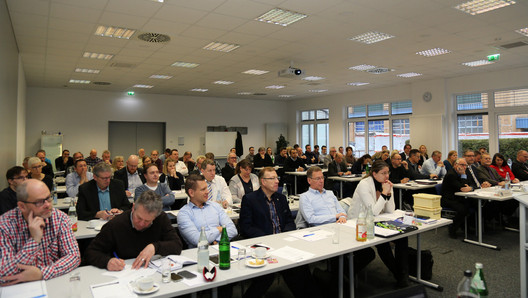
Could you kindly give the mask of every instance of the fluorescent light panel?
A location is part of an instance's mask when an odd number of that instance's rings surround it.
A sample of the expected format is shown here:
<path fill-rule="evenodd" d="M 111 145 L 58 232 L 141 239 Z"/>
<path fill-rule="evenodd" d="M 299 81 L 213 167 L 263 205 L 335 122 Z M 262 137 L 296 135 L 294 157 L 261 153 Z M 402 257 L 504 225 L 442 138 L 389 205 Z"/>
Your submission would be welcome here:
<path fill-rule="evenodd" d="M 271 85 L 264 88 L 271 89 L 281 89 L 285 87 L 286 86 L 280 85 Z"/>
<path fill-rule="evenodd" d="M 309 92 L 319 93 L 329 91 L 326 89 L 313 89 L 309 90 Z"/>
<path fill-rule="evenodd" d="M 349 67 L 349 69 L 359 71 L 365 71 L 367 70 L 376 68 L 376 66 L 363 64 L 362 65 L 352 66 L 354 67 Z"/>
<path fill-rule="evenodd" d="M 260 70 L 251 69 L 243 72 L 241 73 L 255 75 L 260 75 L 268 73 L 270 71 Z"/>
<path fill-rule="evenodd" d="M 514 31 L 525 36 L 528 36 L 528 27 L 524 28 L 516 30 Z"/>
<path fill-rule="evenodd" d="M 235 83 L 231 81 L 224 81 L 220 80 L 218 81 L 213 82 L 213 84 L 228 85 Z"/>
<path fill-rule="evenodd" d="M 285 98 L 289 98 L 294 96 L 296 95 L 278 95 L 278 97 Z"/>
<path fill-rule="evenodd" d="M 478 60 L 476 61 L 466 62 L 462 63 L 462 65 L 470 67 L 476 67 L 491 64 L 495 63 L 487 60 Z"/>
<path fill-rule="evenodd" d="M 369 31 L 371 32 L 364 33 L 351 38 L 349 39 L 351 40 L 367 44 L 370 44 L 378 42 L 395 37 L 395 36 L 388 34 L 380 32 L 374 31 Z"/>
<path fill-rule="evenodd" d="M 487 12 L 507 6 L 517 3 L 512 0 L 472 0 L 474 1 L 469 1 L 456 6 L 454 8 L 471 15 L 475 15 Z"/>
<path fill-rule="evenodd" d="M 123 39 L 130 39 L 132 36 L 136 31 L 135 29 L 131 29 L 120 27 L 111 26 L 107 26 L 99 25 L 94 34 L 99 36 L 112 37 Z"/>
<path fill-rule="evenodd" d="M 291 11 L 278 8 L 275 8 L 256 18 L 255 20 L 267 23 L 279 25 L 283 26 L 287 26 L 304 18 L 308 16 L 307 15 Z"/>
<path fill-rule="evenodd" d="M 112 59 L 114 55 L 112 54 L 95 53 L 91 52 L 84 52 L 83 55 L 84 58 L 98 59 L 103 60 L 108 60 Z"/>
<path fill-rule="evenodd" d="M 184 62 L 179 61 L 174 63 L 170 66 L 180 67 L 189 68 L 194 68 L 200 65 L 201 64 L 196 63 Z"/>
<path fill-rule="evenodd" d="M 324 77 L 312 76 L 306 76 L 308 77 L 304 77 L 303 80 L 312 81 L 316 81 L 325 79 Z"/>
<path fill-rule="evenodd" d="M 351 83 L 347 83 L 347 85 L 352 86 L 361 86 L 370 84 L 371 83 L 363 82 L 349 82 Z"/>
<path fill-rule="evenodd" d="M 249 92 L 240 92 L 236 94 L 240 95 L 250 95 L 253 93 Z"/>
<path fill-rule="evenodd" d="M 135 88 L 144 88 L 149 89 L 154 87 L 153 85 L 137 84 L 132 86 Z"/>
<path fill-rule="evenodd" d="M 76 67 L 75 72 L 81 73 L 85 73 L 96 74 L 100 73 L 100 70 L 96 69 L 77 68 Z"/>
<path fill-rule="evenodd" d="M 427 57 L 431 57 L 446 54 L 451 53 L 451 51 L 449 50 L 444 49 L 440 48 L 435 48 L 431 49 L 422 51 L 416 53 L 417 55 L 421 55 Z"/>
<path fill-rule="evenodd" d="M 413 72 L 408 72 L 410 73 L 406 73 L 397 75 L 398 77 L 407 78 L 419 76 L 423 75 L 422 74 Z"/>
<path fill-rule="evenodd" d="M 71 79 L 70 78 L 69 83 L 82 84 L 88 84 L 92 82 L 88 80 L 79 80 L 75 79 Z"/>
<path fill-rule="evenodd" d="M 173 77 L 174 76 L 164 75 L 151 75 L 150 78 L 159 79 L 169 79 Z"/>
<path fill-rule="evenodd" d="M 225 52 L 230 52 L 240 47 L 240 45 L 235 44 L 231 44 L 219 42 L 212 42 L 202 48 L 206 50 Z"/>
<path fill-rule="evenodd" d="M 209 89 L 197 88 L 193 88 L 195 89 L 191 89 L 190 91 L 197 92 L 207 92 L 208 90 Z"/>

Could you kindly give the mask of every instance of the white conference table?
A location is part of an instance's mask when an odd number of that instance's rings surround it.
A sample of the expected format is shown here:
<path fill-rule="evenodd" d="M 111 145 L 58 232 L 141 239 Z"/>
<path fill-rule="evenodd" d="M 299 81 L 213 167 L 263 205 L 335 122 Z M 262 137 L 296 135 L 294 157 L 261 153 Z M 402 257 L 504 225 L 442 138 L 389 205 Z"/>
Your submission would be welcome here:
<path fill-rule="evenodd" d="M 442 180 L 435 180 L 423 179 L 435 184 L 422 184 L 418 183 L 415 181 L 410 181 L 406 183 L 401 183 L 393 184 L 393 188 L 399 189 L 399 208 L 403 208 L 402 206 L 403 194 L 403 190 L 420 190 L 432 188 L 433 188 L 437 187 L 435 186 L 442 183 Z"/>
<path fill-rule="evenodd" d="M 298 171 L 290 172 L 286 172 L 284 173 L 290 175 L 294 176 L 294 195 L 297 195 L 297 177 L 300 176 L 307 176 L 307 172 L 306 170 L 304 171 Z M 322 172 L 325 173 L 329 170 L 327 169 L 322 169 Z M 314 166 L 318 166 L 316 165 L 311 165 Z M 307 166 L 308 168 L 311 166 Z"/>
<path fill-rule="evenodd" d="M 343 198 L 343 183 L 348 182 L 357 182 L 361 181 L 362 178 L 363 180 L 363 176 L 357 176 L 353 174 L 352 175 L 340 176 L 329 176 L 327 179 L 335 180 L 340 182 L 340 198 Z"/>
<path fill-rule="evenodd" d="M 149 297 L 172 297 L 181 295 L 190 294 L 209 289 L 213 289 L 213 298 L 217 295 L 217 287 L 300 266 L 334 257 L 339 257 L 339 297 L 343 297 L 343 270 L 344 256 L 350 254 L 349 266 L 350 276 L 353 276 L 353 252 L 404 237 L 417 235 L 417 276 L 412 279 L 425 285 L 441 290 L 440 286 L 421 280 L 421 269 L 420 234 L 453 223 L 447 219 L 441 219 L 433 223 L 420 226 L 418 230 L 388 238 L 375 237 L 375 239 L 362 242 L 355 241 L 355 228 L 340 224 L 340 240 L 338 244 L 333 244 L 331 236 L 323 239 L 311 242 L 299 239 L 290 242 L 286 238 L 291 238 L 292 234 L 301 231 L 308 233 L 319 230 L 334 231 L 335 224 L 331 224 L 278 234 L 238 241 L 240 244 L 248 246 L 258 243 L 266 244 L 274 248 L 270 253 L 273 257 L 273 251 L 287 246 L 313 254 L 313 257 L 299 260 L 295 262 L 276 256 L 278 263 L 274 264 L 268 264 L 264 267 L 255 269 L 245 267 L 241 270 L 237 263 L 233 263 L 230 270 L 217 270 L 216 279 L 212 282 L 188 286 L 184 282 L 172 283 L 162 283 L 160 274 L 155 272 L 155 282 L 160 285 L 160 290 L 150 295 Z M 80 297 L 91 297 L 90 285 L 114 281 L 113 277 L 102 275 L 106 270 L 96 268 L 92 266 L 86 266 L 75 269 L 73 273 L 80 273 L 81 278 L 80 291 Z M 63 297 L 68 295 L 69 288 L 64 285 L 69 283 L 69 274 L 46 281 L 49 297 Z M 195 259 L 197 254 L 196 248 L 182 251 L 183 256 Z M 350 278 L 350 296 L 354 298 L 354 278 Z M 195 265 L 182 268 L 193 272 L 197 271 Z M 400 211 L 392 216 L 398 216 L 404 214 Z M 387 218 L 384 214 L 380 218 Z"/>
<path fill-rule="evenodd" d="M 455 195 L 466 198 L 472 198 L 477 199 L 477 207 L 478 215 L 477 219 L 478 223 L 478 240 L 476 241 L 468 239 L 466 232 L 464 241 L 468 243 L 480 246 L 497 250 L 500 250 L 500 247 L 490 244 L 484 243 L 482 239 L 482 227 L 483 223 L 482 210 L 482 200 L 495 201 L 505 201 L 513 199 L 513 194 L 504 195 L 498 196 L 496 195 L 497 187 L 492 187 L 488 188 L 479 189 L 469 192 L 456 192 Z"/>

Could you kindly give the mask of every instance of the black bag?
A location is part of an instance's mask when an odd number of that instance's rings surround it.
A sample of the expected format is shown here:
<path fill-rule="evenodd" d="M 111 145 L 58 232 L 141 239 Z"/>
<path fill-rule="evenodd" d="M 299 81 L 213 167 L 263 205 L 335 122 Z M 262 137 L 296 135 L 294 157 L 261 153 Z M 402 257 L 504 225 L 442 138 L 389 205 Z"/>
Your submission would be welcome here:
<path fill-rule="evenodd" d="M 432 254 L 430 250 L 421 250 L 421 278 L 425 280 L 431 280 L 432 276 L 432 270 L 434 262 Z M 409 271 L 409 275 L 416 277 L 417 272 L 417 263 L 416 265 L 417 257 L 417 250 L 409 247 L 408 249 Z"/>

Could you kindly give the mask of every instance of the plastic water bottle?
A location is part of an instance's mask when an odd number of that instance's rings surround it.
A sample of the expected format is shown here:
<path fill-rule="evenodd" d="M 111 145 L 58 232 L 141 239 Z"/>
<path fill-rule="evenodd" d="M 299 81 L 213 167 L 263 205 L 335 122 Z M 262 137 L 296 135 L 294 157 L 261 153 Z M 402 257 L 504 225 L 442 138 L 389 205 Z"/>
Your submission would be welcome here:
<path fill-rule="evenodd" d="M 507 190 L 511 189 L 510 188 L 511 181 L 509 173 L 507 171 L 506 175 L 504 188 Z"/>
<path fill-rule="evenodd" d="M 57 184 L 54 178 L 53 183 L 53 188 L 52 192 L 53 200 L 53 205 L 57 205 L 58 203 L 57 186 Z"/>
<path fill-rule="evenodd" d="M 68 216 L 70 220 L 71 226 L 73 232 L 76 232 L 78 228 L 78 220 L 75 203 L 74 204 L 74 200 L 71 200 L 71 201 L 68 212 Z"/>
<path fill-rule="evenodd" d="M 476 272 L 471 282 L 471 293 L 475 294 L 480 297 L 483 298 L 488 297 L 488 291 L 485 279 L 484 280 L 483 268 L 483 264 L 481 263 L 477 263 L 475 264 L 476 270 Z"/>
<path fill-rule="evenodd" d="M 222 233 L 221 238 L 219 244 L 219 268 L 223 270 L 231 269 L 230 268 L 230 241 L 227 233 L 227 229 L 225 225 L 223 225 L 222 228 Z"/>
<path fill-rule="evenodd" d="M 367 240 L 367 234 L 366 217 L 365 212 L 363 207 L 361 207 L 361 211 L 357 219 L 356 226 L 356 240 L 360 242 L 363 242 Z"/>
<path fill-rule="evenodd" d="M 283 185 L 282 193 L 288 200 L 288 192 L 287 187 L 285 182 Z"/>
<path fill-rule="evenodd" d="M 366 219 L 367 240 L 371 240 L 375 238 L 374 227 L 374 216 L 371 206 L 370 204 L 367 210 Z"/>
<path fill-rule="evenodd" d="M 460 298 L 476 298 L 479 296 L 471 292 L 471 280 L 472 274 L 471 270 L 465 270 L 463 279 L 459 282 L 457 289 L 457 297 Z"/>
<path fill-rule="evenodd" d="M 511 168 L 512 166 L 512 160 L 509 158 L 507 161 L 508 166 Z"/>
<path fill-rule="evenodd" d="M 209 268 L 209 254 L 208 245 L 209 245 L 205 232 L 205 227 L 201 227 L 201 231 L 198 242 L 197 262 L 197 270 L 199 273 L 203 273 L 204 266 L 205 267 Z"/>

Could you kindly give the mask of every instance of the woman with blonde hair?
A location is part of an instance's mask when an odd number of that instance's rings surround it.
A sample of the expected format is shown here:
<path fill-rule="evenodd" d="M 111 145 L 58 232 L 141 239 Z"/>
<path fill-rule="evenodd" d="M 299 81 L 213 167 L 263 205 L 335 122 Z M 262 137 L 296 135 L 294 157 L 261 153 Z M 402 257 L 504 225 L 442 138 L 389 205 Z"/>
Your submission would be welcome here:
<path fill-rule="evenodd" d="M 419 148 L 419 150 L 421 154 L 420 159 L 418 163 L 419 166 L 422 166 L 423 164 L 429 157 L 428 158 L 427 147 L 425 145 L 421 145 Z"/>
<path fill-rule="evenodd" d="M 122 156 L 115 156 L 112 162 L 111 169 L 112 167 L 112 172 L 118 171 L 124 167 L 124 157 Z"/>
<path fill-rule="evenodd" d="M 164 183 L 168 184 L 171 190 L 181 190 L 184 183 L 184 179 L 182 174 L 176 171 L 176 164 L 177 162 L 170 158 L 167 158 L 164 163 L 162 173 L 159 178 L 160 183 Z"/>

